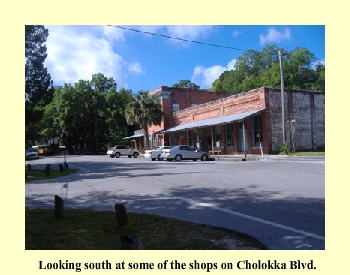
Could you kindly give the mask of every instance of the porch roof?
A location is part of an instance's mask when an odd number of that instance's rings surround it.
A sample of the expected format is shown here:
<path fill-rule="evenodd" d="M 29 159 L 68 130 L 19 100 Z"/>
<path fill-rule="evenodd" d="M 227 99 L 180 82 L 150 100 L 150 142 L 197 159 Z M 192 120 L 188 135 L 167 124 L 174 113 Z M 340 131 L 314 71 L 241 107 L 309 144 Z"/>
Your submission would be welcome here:
<path fill-rule="evenodd" d="M 252 110 L 245 112 L 225 116 L 221 116 L 216 118 L 202 120 L 188 123 L 180 125 L 175 126 L 162 131 L 164 133 L 169 132 L 173 132 L 187 129 L 204 127 L 209 126 L 215 125 L 224 124 L 235 121 L 241 120 L 247 117 L 259 112 L 264 109 L 261 109 L 257 110 Z"/>
<path fill-rule="evenodd" d="M 123 140 L 135 138 L 143 137 L 145 135 L 143 134 L 135 134 L 135 135 L 127 137 L 122 138 Z"/>

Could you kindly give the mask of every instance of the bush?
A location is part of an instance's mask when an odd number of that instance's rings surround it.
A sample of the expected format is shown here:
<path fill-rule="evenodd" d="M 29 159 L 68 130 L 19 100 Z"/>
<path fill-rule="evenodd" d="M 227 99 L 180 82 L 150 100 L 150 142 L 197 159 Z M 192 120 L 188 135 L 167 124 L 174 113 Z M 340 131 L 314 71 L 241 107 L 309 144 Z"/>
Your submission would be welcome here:
<path fill-rule="evenodd" d="M 280 147 L 280 153 L 289 154 L 289 150 L 288 145 L 289 144 L 285 143 Z"/>

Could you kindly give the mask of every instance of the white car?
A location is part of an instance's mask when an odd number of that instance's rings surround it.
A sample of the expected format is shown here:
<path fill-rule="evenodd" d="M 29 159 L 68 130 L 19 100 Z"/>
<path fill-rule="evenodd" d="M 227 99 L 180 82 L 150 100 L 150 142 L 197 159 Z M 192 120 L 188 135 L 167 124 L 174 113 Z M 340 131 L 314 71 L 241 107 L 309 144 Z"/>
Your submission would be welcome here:
<path fill-rule="evenodd" d="M 203 161 L 207 161 L 209 159 L 209 155 L 208 152 L 207 152 L 200 150 L 193 146 L 185 145 L 179 145 L 173 147 L 169 149 L 163 149 L 160 157 L 164 159 L 165 158 L 169 161 L 173 160 L 177 161 L 186 160 L 191 160 L 196 161 L 199 159 Z"/>
<path fill-rule="evenodd" d="M 155 161 L 157 159 L 159 161 L 163 160 L 160 156 L 162 152 L 163 149 L 169 149 L 173 146 L 159 146 L 149 150 L 145 150 L 144 155 L 145 158 L 149 158 L 153 161 Z"/>
<path fill-rule="evenodd" d="M 121 145 L 117 145 L 119 146 L 110 147 L 107 152 L 107 156 L 108 155 L 112 158 L 117 157 L 115 158 L 119 158 L 121 156 L 125 156 L 127 155 L 130 159 L 133 155 L 134 158 L 137 158 L 139 154 L 139 151 L 128 146 Z"/>
<path fill-rule="evenodd" d="M 30 148 L 26 150 L 25 153 L 25 158 L 28 159 L 32 159 L 34 158 L 39 159 L 39 151 L 36 149 L 34 148 Z"/>

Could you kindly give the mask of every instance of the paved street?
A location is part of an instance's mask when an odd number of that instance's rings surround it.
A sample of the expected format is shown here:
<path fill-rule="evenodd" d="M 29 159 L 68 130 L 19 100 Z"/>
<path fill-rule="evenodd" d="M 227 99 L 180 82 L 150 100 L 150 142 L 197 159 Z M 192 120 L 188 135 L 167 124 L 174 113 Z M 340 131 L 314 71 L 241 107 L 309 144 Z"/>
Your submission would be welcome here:
<path fill-rule="evenodd" d="M 239 162 L 217 161 L 200 162 L 184 161 L 180 162 L 152 161 L 142 158 L 137 159 L 124 157 L 111 159 L 107 156 L 67 156 L 67 162 L 70 167 L 76 167 L 80 169 L 78 173 L 56 179 L 26 184 L 26 207 L 39 208 L 54 208 L 54 194 L 64 198 L 65 208 L 78 208 L 114 211 L 115 203 L 124 203 L 127 211 L 151 213 L 230 229 L 245 233 L 257 239 L 269 249 L 313 249 L 325 249 L 325 157 L 287 157 L 265 156 L 263 160 Z M 33 168 L 49 163 L 54 167 L 63 162 L 63 156 L 48 157 L 26 162 L 31 164 Z"/>

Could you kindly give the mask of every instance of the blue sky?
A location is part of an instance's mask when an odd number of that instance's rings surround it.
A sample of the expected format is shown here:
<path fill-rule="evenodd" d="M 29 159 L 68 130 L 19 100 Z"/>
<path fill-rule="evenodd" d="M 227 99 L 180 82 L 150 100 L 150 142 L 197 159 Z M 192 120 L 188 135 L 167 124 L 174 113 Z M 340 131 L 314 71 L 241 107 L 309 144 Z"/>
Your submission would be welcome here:
<path fill-rule="evenodd" d="M 202 26 L 196 25 L 146 26 L 126 26 L 119 27 L 102 25 L 86 26 L 47 25 L 49 32 L 47 43 L 47 50 L 48 56 L 45 63 L 55 85 L 62 85 L 66 83 L 75 84 L 79 79 L 90 80 L 92 75 L 99 72 L 114 79 L 118 85 L 117 89 L 126 88 L 136 92 L 143 90 L 151 91 L 161 86 L 171 86 L 181 80 L 188 79 L 205 89 L 210 88 L 213 81 L 218 78 L 223 71 L 234 69 L 235 61 L 246 50 L 252 49 L 260 51 L 268 44 L 274 44 L 287 50 L 292 50 L 298 47 L 305 47 L 315 54 L 319 62 L 325 64 L 325 25 L 277 25 L 273 26 L 261 25 L 208 25 Z M 178 39 L 165 38 L 160 35 L 204 43 L 204 44 L 183 41 Z M 215 47 L 207 44 L 219 45 L 224 47 Z M 129 29 L 139 30 L 139 32 L 128 30 Z"/>

